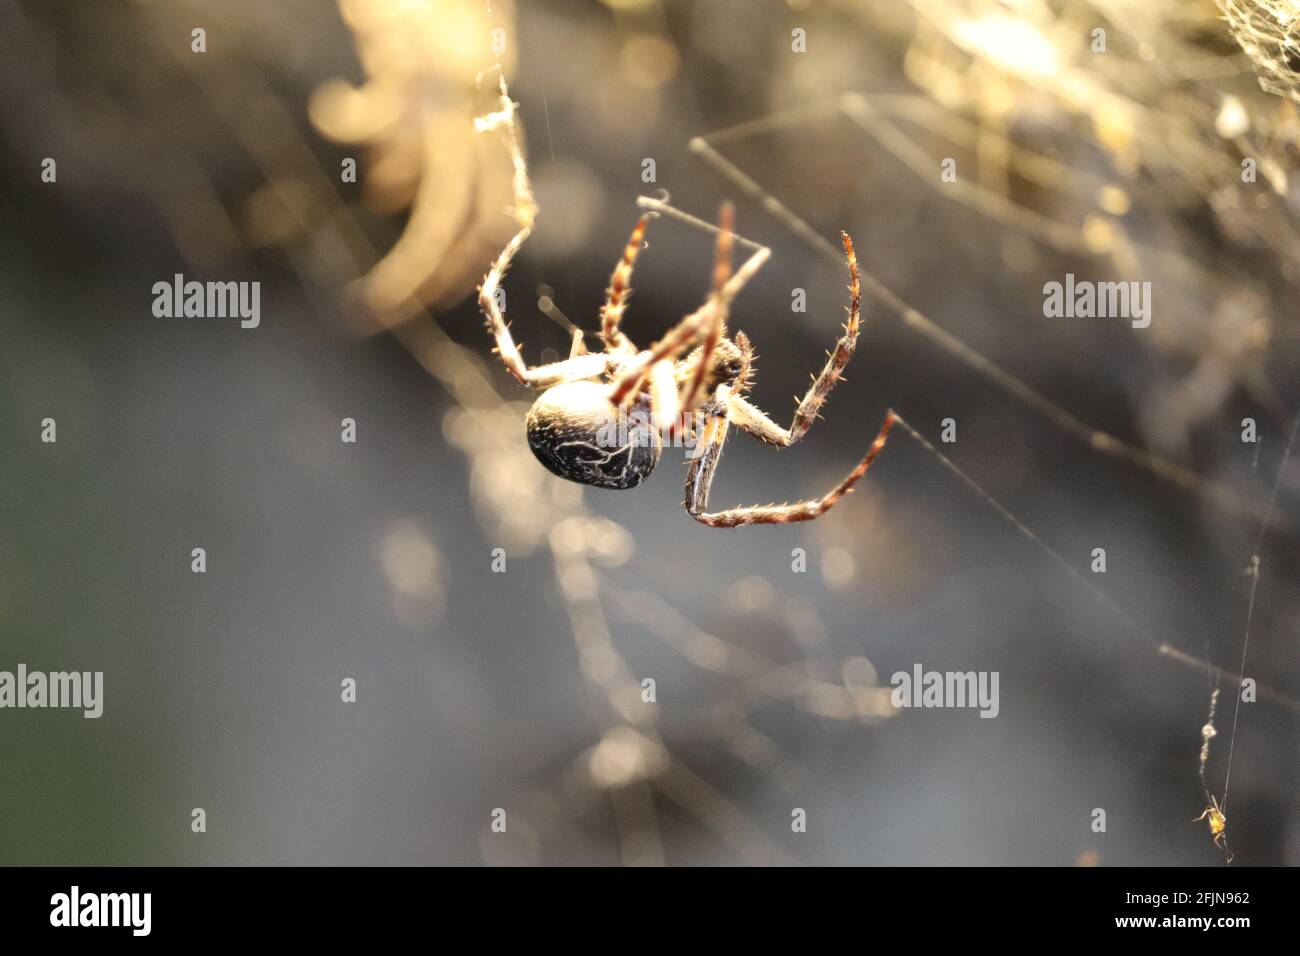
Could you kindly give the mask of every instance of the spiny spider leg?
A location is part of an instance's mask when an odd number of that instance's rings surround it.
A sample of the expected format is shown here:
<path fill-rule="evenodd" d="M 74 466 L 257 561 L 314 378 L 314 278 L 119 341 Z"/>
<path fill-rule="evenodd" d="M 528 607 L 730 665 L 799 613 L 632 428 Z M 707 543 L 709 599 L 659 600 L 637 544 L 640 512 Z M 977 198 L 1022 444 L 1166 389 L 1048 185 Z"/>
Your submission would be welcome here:
<path fill-rule="evenodd" d="M 797 407 L 789 430 L 777 424 L 756 406 L 738 396 L 732 401 L 732 423 L 767 443 L 785 448 L 799 441 L 818 417 L 818 413 L 833 388 L 843 377 L 842 372 L 854 352 L 860 328 L 860 286 L 858 265 L 852 241 L 846 233 L 841 233 L 850 273 L 850 303 L 844 333 L 829 356 L 825 365 Z"/>
<path fill-rule="evenodd" d="M 715 307 L 702 343 L 693 359 L 695 365 L 678 392 L 674 361 L 663 358 L 652 366 L 650 374 L 652 403 L 660 432 L 666 442 L 679 436 L 684 427 L 683 414 L 694 409 L 704 399 L 704 389 L 713 355 L 725 330 L 728 307 L 723 298 L 723 290 L 731 276 L 732 232 L 734 214 L 730 203 L 724 203 L 720 211 L 711 300 Z"/>
<path fill-rule="evenodd" d="M 710 487 L 725 438 L 727 422 L 723 415 L 711 420 L 705 431 L 708 443 L 699 457 L 691 462 L 686 485 L 686 509 L 697 520 L 711 527 L 730 528 L 753 524 L 777 524 L 812 520 L 822 515 L 837 503 L 867 471 L 885 445 L 889 431 L 897 419 L 891 409 L 886 416 L 881 429 L 864 457 L 845 479 L 823 497 L 779 505 L 744 506 L 713 513 L 706 512 Z"/>
<path fill-rule="evenodd" d="M 662 359 L 674 359 L 691 346 L 707 331 L 718 307 L 727 307 L 739 292 L 771 255 L 771 250 L 764 247 L 757 250 L 730 278 L 716 298 L 712 293 L 704 305 L 686 317 L 651 348 L 638 353 L 635 359 L 626 364 L 611 388 L 611 400 L 617 405 L 624 405 L 632 399 L 640 388 L 651 367 Z"/>
<path fill-rule="evenodd" d="M 684 506 L 693 517 L 699 515 L 707 506 L 711 485 L 728 433 L 728 421 L 725 413 L 710 416 L 696 438 L 696 444 L 692 450 L 685 483 Z M 718 390 L 722 408 L 726 409 L 730 393 L 728 387 L 724 386 Z"/>
<path fill-rule="evenodd" d="M 571 355 L 570 359 L 539 366 L 528 367 L 514 342 L 506 322 L 497 304 L 496 293 L 513 257 L 529 234 L 531 228 L 525 225 L 507 245 L 490 270 L 479 291 L 479 305 L 486 318 L 489 331 L 496 339 L 496 349 L 507 368 L 521 384 L 541 389 L 563 382 L 595 377 L 605 373 L 611 359 L 604 353 Z"/>
<path fill-rule="evenodd" d="M 635 353 L 635 347 L 621 331 L 620 326 L 631 291 L 630 285 L 634 264 L 641 247 L 649 216 L 644 214 L 636 224 L 620 261 L 613 271 L 601 315 L 602 324 L 601 335 L 608 351 L 619 351 L 630 355 Z"/>
<path fill-rule="evenodd" d="M 724 300 L 722 292 L 731 274 L 733 238 L 734 211 L 730 202 L 722 204 L 719 215 L 719 228 L 715 258 L 712 299 L 715 306 L 712 319 L 695 359 L 695 367 L 681 394 L 680 411 L 688 412 L 694 409 L 703 398 L 713 355 L 721 338 L 725 333 L 729 302 Z"/>
<path fill-rule="evenodd" d="M 497 291 L 513 259 L 530 234 L 537 212 L 518 139 L 514 116 L 516 105 L 510 99 L 503 75 L 500 81 L 500 110 L 477 121 L 480 131 L 503 130 L 515 166 L 514 187 L 514 214 L 520 225 L 519 230 L 498 256 L 479 289 L 479 305 L 486 319 L 489 332 L 494 336 L 497 351 L 509 371 L 522 384 L 534 387 L 547 387 L 562 382 L 599 376 L 608 369 L 609 359 L 604 354 L 571 356 L 568 360 L 535 367 L 527 366 L 514 342 L 505 319 L 497 303 Z"/>

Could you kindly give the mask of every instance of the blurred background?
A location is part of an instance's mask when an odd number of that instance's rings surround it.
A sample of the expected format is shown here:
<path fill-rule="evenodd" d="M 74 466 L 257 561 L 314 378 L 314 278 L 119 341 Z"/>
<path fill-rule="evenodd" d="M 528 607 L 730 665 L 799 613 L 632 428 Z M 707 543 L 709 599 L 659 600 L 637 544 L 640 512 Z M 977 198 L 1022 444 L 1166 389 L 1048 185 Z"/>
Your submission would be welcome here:
<path fill-rule="evenodd" d="M 1296 729 L 1300 455 L 1285 455 L 1297 407 L 1300 11 L 1292 0 L 918 0 L 690 3 L 619 0 L 519 4 L 414 0 L 0 3 L 0 668 L 104 670 L 104 717 L 28 709 L 0 714 L 0 862 L 14 864 L 1222 864 L 1205 824 L 1198 762 L 1212 687 L 1223 687 L 1204 779 L 1218 799 L 1233 751 L 1227 834 L 1237 865 L 1300 863 Z M 550 477 L 526 449 L 527 397 L 493 355 L 471 292 L 515 227 L 505 140 L 473 125 L 494 101 L 498 62 L 517 101 L 540 218 L 505 284 L 514 333 L 532 363 L 566 354 L 568 335 L 536 302 L 590 331 L 643 194 L 709 220 L 731 198 L 741 234 L 774 250 L 732 312 L 761 355 L 753 399 L 783 423 L 843 321 L 845 266 L 820 245 L 849 230 L 869 278 L 858 355 L 806 441 L 782 453 L 734 435 L 713 488 L 714 507 L 819 495 L 857 462 L 889 406 L 936 444 L 945 417 L 958 424 L 943 453 L 1038 538 L 1030 541 L 927 449 L 899 429 L 857 492 L 813 524 L 713 531 L 685 514 L 676 453 L 636 492 L 588 491 Z M 700 303 L 708 288 L 711 237 L 667 216 L 651 222 L 624 329 L 643 346 Z M 914 666 L 1000 672 L 1000 714 L 891 708 L 888 676 Z M 1079 278 L 1152 282 L 1153 323 L 1043 317 L 1043 284 Z M 173 277 L 261 282 L 261 321 L 154 318 L 152 286 Z M 1266 688 L 1230 731 L 1238 669 Z M 192 548 L 207 549 L 207 573 L 191 573 Z M 57 444 L 40 442 L 45 417 L 57 420 Z M 1107 550 L 1106 574 L 1089 571 L 1095 547 Z M 207 833 L 190 832 L 194 807 L 206 809 Z"/>

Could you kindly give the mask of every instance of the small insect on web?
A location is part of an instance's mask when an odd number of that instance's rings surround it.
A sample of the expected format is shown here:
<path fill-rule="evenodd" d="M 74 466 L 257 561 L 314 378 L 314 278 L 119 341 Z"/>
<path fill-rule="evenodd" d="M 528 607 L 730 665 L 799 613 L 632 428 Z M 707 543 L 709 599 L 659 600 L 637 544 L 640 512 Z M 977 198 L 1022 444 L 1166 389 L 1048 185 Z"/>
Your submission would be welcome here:
<path fill-rule="evenodd" d="M 1228 862 L 1232 862 L 1233 856 L 1227 845 L 1226 838 L 1226 818 L 1219 806 L 1217 799 L 1211 794 L 1211 806 L 1207 807 L 1200 817 L 1196 818 L 1193 822 L 1199 822 L 1208 818 L 1208 824 L 1209 830 L 1213 837 L 1215 845 L 1226 852 Z"/>
<path fill-rule="evenodd" d="M 568 359 L 536 366 L 526 364 L 503 316 L 497 293 L 508 267 L 532 231 L 536 209 L 515 124 L 515 109 L 503 75 L 500 80 L 500 108 L 479 121 L 481 131 L 503 131 L 515 166 L 516 217 L 520 228 L 492 265 L 479 290 L 479 304 L 502 361 L 520 384 L 543 390 L 526 417 L 528 442 L 537 459 L 552 473 L 576 483 L 613 490 L 639 486 L 657 466 L 663 443 L 685 433 L 684 416 L 695 417 L 690 432 L 696 443 L 686 478 L 684 507 L 693 518 L 707 526 L 723 528 L 814 520 L 832 508 L 863 476 L 883 448 L 896 416 L 889 412 L 868 451 L 847 476 L 823 496 L 788 503 L 736 507 L 715 512 L 708 511 L 710 489 L 731 424 L 766 444 L 781 448 L 796 444 L 808 431 L 855 350 L 860 328 L 860 275 L 852 240 L 842 232 L 842 245 L 850 276 L 848 316 L 836 345 L 797 408 L 789 428 L 781 426 L 744 397 L 751 383 L 754 350 L 744 332 L 728 333 L 727 320 L 736 295 L 770 257 L 770 250 L 758 245 L 738 270 L 732 270 L 733 212 L 729 203 L 721 206 L 712 287 L 706 301 L 648 349 L 638 349 L 622 327 L 634 267 L 649 220 L 645 215 L 637 222 L 621 258 L 614 268 L 601 317 L 602 352 L 590 354 L 576 329 Z"/>

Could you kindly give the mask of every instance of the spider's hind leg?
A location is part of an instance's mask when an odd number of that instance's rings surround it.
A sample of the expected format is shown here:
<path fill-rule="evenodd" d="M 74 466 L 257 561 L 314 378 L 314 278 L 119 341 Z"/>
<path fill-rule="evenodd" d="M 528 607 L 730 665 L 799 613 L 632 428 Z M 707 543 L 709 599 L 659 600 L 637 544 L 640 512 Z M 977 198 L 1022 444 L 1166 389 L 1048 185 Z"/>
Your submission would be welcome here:
<path fill-rule="evenodd" d="M 810 428 L 830 393 L 843 377 L 843 370 L 855 351 L 860 328 L 860 283 L 858 266 L 852 240 L 846 233 L 841 233 L 850 275 L 848 317 L 843 328 L 843 333 L 830 353 L 825 364 L 798 405 L 791 426 L 787 429 L 779 425 L 754 405 L 740 398 L 735 398 L 732 419 L 735 424 L 766 443 L 785 448 L 799 441 Z"/>
<path fill-rule="evenodd" d="M 825 513 L 839 501 L 867 471 L 885 445 L 890 430 L 897 418 L 891 410 L 887 415 L 878 434 L 862 460 L 836 487 L 823 496 L 780 505 L 744 506 L 717 512 L 706 512 L 710 487 L 725 437 L 726 418 L 714 419 L 722 423 L 720 435 L 712 430 L 712 421 L 701 440 L 709 439 L 702 453 L 692 462 L 687 481 L 686 509 L 696 520 L 712 527 L 729 528 L 753 524 L 778 524 L 813 520 Z"/>

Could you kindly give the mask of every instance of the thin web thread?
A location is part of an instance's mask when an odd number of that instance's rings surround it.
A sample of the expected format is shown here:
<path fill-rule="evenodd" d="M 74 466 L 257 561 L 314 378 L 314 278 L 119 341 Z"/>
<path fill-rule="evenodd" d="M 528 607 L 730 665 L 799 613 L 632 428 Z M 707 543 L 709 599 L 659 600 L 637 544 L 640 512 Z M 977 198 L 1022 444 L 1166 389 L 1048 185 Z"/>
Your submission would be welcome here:
<path fill-rule="evenodd" d="M 897 413 L 893 412 L 898 423 L 925 449 L 1023 536 L 1059 565 L 1092 596 L 1105 606 L 1131 630 L 1150 644 L 1161 657 L 1210 675 L 1225 675 L 1234 679 L 1240 685 L 1244 675 L 1230 672 L 1196 657 L 1156 636 L 1113 599 L 1089 580 L 1066 559 L 939 450 Z M 638 198 L 638 206 L 657 211 L 694 227 L 711 231 L 717 228 L 697 217 L 672 207 L 664 197 L 643 197 Z M 1300 700 L 1263 685 L 1257 685 L 1257 696 L 1300 713 Z M 1276 486 L 1265 514 L 1266 527 L 1272 512 L 1277 490 Z M 827 242 L 805 225 L 815 244 Z M 738 241 L 760 248 L 768 248 L 738 237 Z M 771 199 L 779 207 L 779 200 Z"/>
<path fill-rule="evenodd" d="M 1262 514 L 1262 504 L 1206 479 L 1184 467 L 1087 424 L 1037 390 L 1010 373 L 906 302 L 867 269 L 861 268 L 861 284 L 865 290 L 895 313 L 905 324 L 978 373 L 1096 451 L 1123 460 L 1153 476 L 1201 496 L 1231 513 Z M 732 161 L 723 156 L 709 140 L 731 141 L 771 129 L 773 125 L 755 122 L 692 138 L 689 148 L 734 186 L 760 203 L 764 210 L 822 256 L 838 264 L 841 255 L 833 245 Z M 841 105 L 830 112 L 844 113 Z"/>
<path fill-rule="evenodd" d="M 1050 557 L 1102 604 L 1108 608 L 1134 632 L 1152 644 L 1161 656 L 1209 673 L 1221 672 L 1219 668 L 1200 660 L 1172 645 L 1159 639 L 1122 607 L 1090 581 L 1066 559 L 1004 506 L 900 416 L 894 412 L 897 422 L 916 441 L 1023 536 Z M 1257 688 L 1260 699 L 1267 698 L 1292 710 L 1300 712 L 1300 700 L 1262 686 Z M 1240 683 L 1243 675 L 1223 671 Z M 1245 656 L 1243 652 L 1242 663 L 1244 667 Z"/>
<path fill-rule="evenodd" d="M 1292 453 L 1297 435 L 1300 430 L 1300 411 L 1298 411 L 1290 432 L 1285 450 L 1276 475 L 1251 562 L 1252 579 L 1245 630 L 1243 637 L 1239 671 L 1244 673 L 1248 650 L 1256 595 L 1260 573 L 1260 556 L 1269 527 L 1286 467 Z M 1229 750 L 1221 808 L 1226 817 L 1226 812 L 1234 751 L 1241 705 L 1241 682 L 1238 678 L 1232 728 L 1229 743 Z"/>

